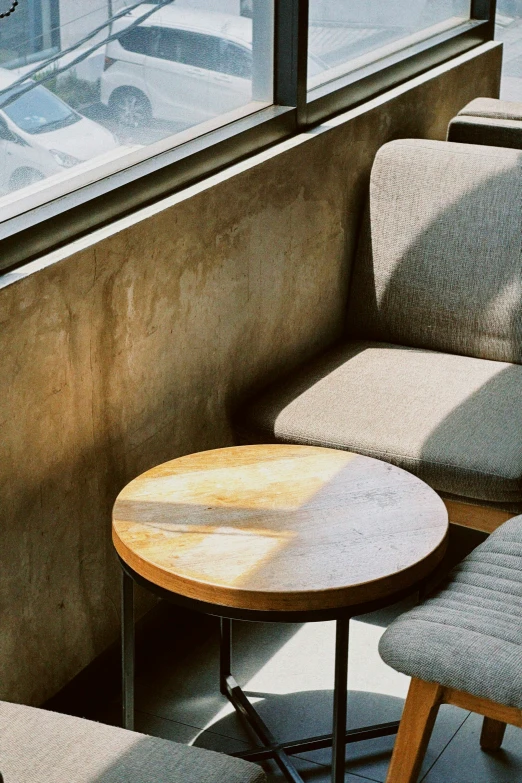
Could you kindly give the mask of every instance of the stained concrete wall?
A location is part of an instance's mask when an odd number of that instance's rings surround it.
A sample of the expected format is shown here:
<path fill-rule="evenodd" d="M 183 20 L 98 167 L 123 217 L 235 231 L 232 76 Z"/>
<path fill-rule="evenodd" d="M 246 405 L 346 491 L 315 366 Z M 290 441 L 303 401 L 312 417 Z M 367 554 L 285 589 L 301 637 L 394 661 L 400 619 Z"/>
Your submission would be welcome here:
<path fill-rule="evenodd" d="M 444 138 L 447 121 L 471 98 L 498 94 L 501 50 L 489 44 L 364 106 L 95 233 L 2 279 L 0 291 L 0 376 L 4 384 L 0 402 L 0 486 L 2 513 L 0 581 L 0 698 L 36 704 L 50 696 L 116 638 L 118 631 L 118 569 L 110 541 L 110 513 L 115 496 L 127 481 L 155 464 L 181 454 L 232 443 L 228 412 L 240 394 L 295 365 L 331 342 L 341 332 L 352 253 L 371 164 L 377 148 L 396 137 Z"/>

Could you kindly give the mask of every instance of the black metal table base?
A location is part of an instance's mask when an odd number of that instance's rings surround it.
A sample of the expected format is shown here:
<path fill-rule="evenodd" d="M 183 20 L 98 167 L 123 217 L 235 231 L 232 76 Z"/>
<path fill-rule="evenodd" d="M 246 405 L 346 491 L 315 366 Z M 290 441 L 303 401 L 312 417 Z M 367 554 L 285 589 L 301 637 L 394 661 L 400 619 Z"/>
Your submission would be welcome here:
<path fill-rule="evenodd" d="M 332 746 L 332 783 L 344 783 L 346 744 L 396 734 L 400 722 L 384 723 L 346 731 L 349 624 L 350 618 L 345 612 L 336 618 L 336 633 L 333 726 L 332 734 L 285 742 L 278 742 L 260 716 L 232 675 L 232 620 L 228 617 L 221 616 L 220 661 L 220 690 L 230 701 L 236 710 L 245 720 L 263 747 L 231 755 L 255 762 L 271 759 L 275 761 L 286 779 L 292 783 L 304 783 L 290 756 Z M 163 594 L 123 564 L 122 600 L 122 691 L 123 727 L 129 729 L 134 729 L 134 581 L 149 586 L 155 592 Z"/>
<path fill-rule="evenodd" d="M 277 764 L 286 779 L 292 783 L 303 783 L 303 779 L 298 772 L 290 757 L 297 754 L 325 748 L 332 747 L 332 783 L 342 783 L 345 778 L 345 744 L 396 734 L 400 722 L 390 722 L 346 731 L 348 643 L 348 633 L 349 617 L 337 620 L 336 641 L 333 733 L 304 739 L 285 742 L 278 742 L 230 672 L 231 666 L 232 632 L 231 620 L 221 617 L 220 664 L 220 688 L 222 693 L 227 696 L 237 712 L 243 717 L 262 744 L 261 748 L 231 754 L 236 757 L 255 762 L 271 759 Z"/>

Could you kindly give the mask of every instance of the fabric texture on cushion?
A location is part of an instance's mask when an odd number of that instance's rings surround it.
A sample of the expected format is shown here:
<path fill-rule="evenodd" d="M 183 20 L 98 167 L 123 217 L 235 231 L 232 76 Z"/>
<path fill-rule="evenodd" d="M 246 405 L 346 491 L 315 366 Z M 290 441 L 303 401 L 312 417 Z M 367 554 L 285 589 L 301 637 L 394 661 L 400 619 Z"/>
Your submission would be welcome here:
<path fill-rule="evenodd" d="M 383 660 L 395 669 L 408 675 L 456 689 L 509 706 L 522 709 L 522 515 L 505 523 L 451 572 L 448 583 L 431 598 L 401 616 L 391 624 L 380 640 L 379 651 Z"/>
<path fill-rule="evenodd" d="M 448 140 L 453 142 L 510 148 L 515 149 L 522 149 L 522 120 L 493 119 L 470 116 L 458 116 L 450 122 L 448 129 Z"/>
<path fill-rule="evenodd" d="M 237 429 L 244 442 L 289 442 L 340 448 L 382 459 L 412 472 L 438 490 L 467 498 L 515 502 L 522 500 L 522 366 L 379 343 L 357 342 L 339 346 L 300 369 L 287 380 L 273 387 L 248 404 L 238 416 Z"/>
<path fill-rule="evenodd" d="M 501 361 L 522 363 L 522 152 L 512 150 L 480 146 L 421 140 L 401 140 L 384 145 L 377 154 L 371 174 L 369 207 L 353 269 L 347 317 L 347 334 L 358 339 L 369 339 Z"/>
<path fill-rule="evenodd" d="M 0 702 L 0 769 L 6 783 L 263 783 L 267 780 L 261 769 L 253 764 L 218 753 L 176 743 L 73 717 L 25 706 Z"/>
<path fill-rule="evenodd" d="M 476 98 L 470 102 L 460 110 L 457 116 L 472 116 L 493 119 L 522 120 L 522 103 L 490 98 Z"/>

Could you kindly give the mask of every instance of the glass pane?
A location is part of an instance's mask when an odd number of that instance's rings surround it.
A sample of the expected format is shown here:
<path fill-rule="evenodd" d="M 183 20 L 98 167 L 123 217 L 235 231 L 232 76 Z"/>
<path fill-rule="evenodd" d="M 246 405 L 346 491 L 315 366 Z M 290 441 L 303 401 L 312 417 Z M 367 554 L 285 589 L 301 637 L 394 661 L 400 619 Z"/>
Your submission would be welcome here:
<path fill-rule="evenodd" d="M 522 0 L 498 0 L 497 7 L 495 39 L 503 43 L 503 59 L 502 76 L 500 97 L 505 100 L 518 102 L 522 101 Z"/>
<path fill-rule="evenodd" d="M 273 0 L 171 0 L 140 2 L 133 0 L 97 0 L 87 4 L 81 0 L 21 0 L 15 12 L 0 23 L 0 221 L 57 195 L 96 180 L 147 156 L 149 149 L 156 153 L 272 103 L 273 76 Z"/>
<path fill-rule="evenodd" d="M 310 0 L 308 87 L 312 88 L 351 70 L 363 67 L 376 60 L 468 20 L 470 16 L 470 0 Z"/>

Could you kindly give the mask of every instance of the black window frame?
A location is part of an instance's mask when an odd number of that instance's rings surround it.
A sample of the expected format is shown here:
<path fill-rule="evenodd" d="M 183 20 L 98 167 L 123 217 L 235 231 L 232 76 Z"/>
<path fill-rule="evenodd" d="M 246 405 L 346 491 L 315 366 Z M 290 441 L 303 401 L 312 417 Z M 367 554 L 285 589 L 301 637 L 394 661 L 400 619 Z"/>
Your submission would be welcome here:
<path fill-rule="evenodd" d="M 317 90 L 307 91 L 308 23 L 309 0 L 275 0 L 274 59 L 274 105 L 180 145 L 16 216 L 0 225 L 0 274 L 5 273 L 92 231 L 200 180 L 326 119 L 349 109 L 482 44 L 494 39 L 496 0 L 470 0 L 470 22 L 427 41 L 406 57 L 398 57 L 386 67 L 361 75 L 358 80 L 340 78 Z"/>

